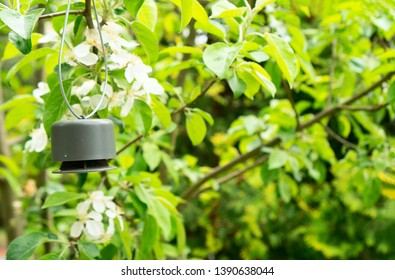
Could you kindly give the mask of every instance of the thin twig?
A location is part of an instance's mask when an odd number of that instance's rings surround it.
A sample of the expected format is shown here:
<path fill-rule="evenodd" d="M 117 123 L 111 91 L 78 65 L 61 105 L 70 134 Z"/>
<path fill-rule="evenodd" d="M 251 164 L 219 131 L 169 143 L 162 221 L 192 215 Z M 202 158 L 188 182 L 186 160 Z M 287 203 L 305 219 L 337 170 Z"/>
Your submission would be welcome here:
<path fill-rule="evenodd" d="M 45 19 L 57 17 L 66 15 L 66 11 L 60 11 L 62 12 L 58 12 L 47 14 L 45 14 L 39 17 L 40 20 Z M 86 12 L 83 10 L 72 10 L 68 13 L 71 14 L 75 14 L 75 15 L 79 14 L 83 14 Z"/>
<path fill-rule="evenodd" d="M 206 85 L 201 92 L 197 98 L 196 98 L 192 101 L 186 104 L 172 112 L 172 115 L 176 114 L 182 111 L 186 108 L 190 106 L 195 103 L 198 99 L 204 96 L 208 91 L 215 83 L 217 81 L 216 78 L 213 78 L 209 80 Z"/>
<path fill-rule="evenodd" d="M 128 148 L 129 147 L 143 138 L 143 135 L 141 134 L 139 135 L 135 138 L 129 142 L 119 149 L 116 153 L 118 155 Z"/>
<path fill-rule="evenodd" d="M 351 106 L 347 105 L 341 106 L 340 107 L 341 110 L 354 111 L 367 111 L 372 112 L 380 110 L 384 108 L 389 105 L 388 101 L 387 103 L 374 105 L 370 106 Z"/>
<path fill-rule="evenodd" d="M 346 147 L 354 149 L 358 146 L 350 142 L 343 138 L 335 132 L 329 127 L 325 125 L 324 126 L 324 127 L 329 136 L 331 137 Z"/>

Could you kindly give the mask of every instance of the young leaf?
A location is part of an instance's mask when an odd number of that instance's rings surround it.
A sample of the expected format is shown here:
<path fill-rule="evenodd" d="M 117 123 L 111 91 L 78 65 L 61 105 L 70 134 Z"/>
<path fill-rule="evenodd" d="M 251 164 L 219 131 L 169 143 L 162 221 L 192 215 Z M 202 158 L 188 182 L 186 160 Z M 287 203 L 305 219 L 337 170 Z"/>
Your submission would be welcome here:
<path fill-rule="evenodd" d="M 49 207 L 55 206 L 62 205 L 68 202 L 75 200 L 86 198 L 86 194 L 77 193 L 65 192 L 57 192 L 48 196 L 43 206 L 42 207 L 43 209 Z"/>
<path fill-rule="evenodd" d="M 285 151 L 278 149 L 274 149 L 271 153 L 269 157 L 269 170 L 275 169 L 284 166 L 288 159 L 288 155 Z"/>
<path fill-rule="evenodd" d="M 239 52 L 243 44 L 239 43 L 232 45 L 228 45 L 224 43 L 220 42 L 211 45 L 206 48 L 203 53 L 203 60 L 207 67 L 215 73 L 221 79 L 225 77 L 225 75 L 235 59 Z"/>
<path fill-rule="evenodd" d="M 137 128 L 137 129 L 145 135 L 147 135 L 151 128 L 152 124 L 152 111 L 150 107 L 143 101 L 139 100 L 135 100 L 133 106 L 131 115 L 134 117 L 134 121 Z"/>
<path fill-rule="evenodd" d="M 28 11 L 25 15 L 22 15 L 16 11 L 8 8 L 0 11 L 0 19 L 11 29 L 17 34 L 24 39 L 31 39 L 31 37 L 34 27 L 40 16 L 46 9 L 41 8 Z"/>
<path fill-rule="evenodd" d="M 192 17 L 193 8 L 193 4 L 192 0 L 181 0 L 181 24 L 180 31 L 182 31 L 189 23 Z"/>
<path fill-rule="evenodd" d="M 160 163 L 161 159 L 161 155 L 160 150 L 156 144 L 145 142 L 142 147 L 143 151 L 143 157 L 145 161 L 148 165 L 151 171 L 152 171 L 158 167 Z"/>
<path fill-rule="evenodd" d="M 292 193 L 291 188 L 287 181 L 285 176 L 283 175 L 282 177 L 281 174 L 278 183 L 278 189 L 281 199 L 286 203 L 290 202 Z"/>
<path fill-rule="evenodd" d="M 235 97 L 239 97 L 240 96 L 246 91 L 247 87 L 246 83 L 239 77 L 237 75 L 235 71 L 232 71 L 232 73 L 231 77 L 227 79 L 227 81 Z"/>
<path fill-rule="evenodd" d="M 40 232 L 35 232 L 22 236 L 18 237 L 11 242 L 8 248 L 6 255 L 6 260 L 25 260 L 30 258 L 41 243 L 47 239 L 47 234 Z"/>
<path fill-rule="evenodd" d="M 157 117 L 164 127 L 165 128 L 169 127 L 170 126 L 172 122 L 170 113 L 166 106 L 156 98 L 154 97 L 152 97 L 151 107 L 153 111 Z"/>
<path fill-rule="evenodd" d="M 31 52 L 32 48 L 32 41 L 29 37 L 29 39 L 25 39 L 13 31 L 11 31 L 8 36 L 10 42 L 23 54 L 27 54 Z"/>
<path fill-rule="evenodd" d="M 153 32 L 155 29 L 157 22 L 158 17 L 158 13 L 156 4 L 154 0 L 145 0 L 143 4 L 140 8 L 137 14 L 137 20 L 141 23 L 151 31 Z"/>
<path fill-rule="evenodd" d="M 47 101 L 45 102 L 44 109 L 43 119 L 44 127 L 48 136 L 52 135 L 51 134 L 51 125 L 62 118 L 67 108 L 67 106 L 63 99 L 62 95 L 60 91 L 60 85 L 58 84 L 51 92 Z M 72 82 L 71 80 L 67 80 L 63 82 L 64 89 L 67 97 L 69 100 L 71 86 Z"/>
<path fill-rule="evenodd" d="M 296 77 L 298 72 L 298 65 L 296 57 L 292 49 L 287 42 L 286 42 L 281 38 L 276 35 L 269 33 L 265 33 L 263 37 L 265 38 L 270 47 L 274 57 L 280 69 L 287 80 L 291 88 Z"/>
<path fill-rule="evenodd" d="M 148 208 L 148 213 L 154 217 L 157 223 L 162 230 L 163 232 L 164 237 L 167 238 L 170 236 L 171 232 L 171 224 L 170 213 L 169 211 L 159 200 L 155 199 L 151 199 Z"/>
<path fill-rule="evenodd" d="M 195 112 L 201 115 L 206 121 L 208 123 L 211 125 L 215 124 L 214 123 L 214 120 L 212 116 L 208 113 L 198 108 L 193 108 L 195 109 L 191 109 Z"/>
<path fill-rule="evenodd" d="M 206 134 L 207 129 L 203 118 L 200 114 L 192 112 L 186 115 L 187 119 L 186 120 L 187 133 L 193 145 L 196 146 L 200 144 L 203 140 Z"/>
<path fill-rule="evenodd" d="M 56 53 L 56 50 L 55 50 L 51 48 L 41 48 L 31 52 L 22 59 L 11 68 L 8 72 L 6 78 L 8 80 L 10 80 L 20 69 L 34 61 L 46 56 L 50 54 Z"/>
<path fill-rule="evenodd" d="M 391 106 L 394 111 L 395 109 L 395 82 L 393 82 L 389 88 L 388 91 L 387 96 L 387 100 L 388 102 Z"/>
<path fill-rule="evenodd" d="M 94 243 L 88 242 L 83 242 L 79 241 L 78 244 L 78 249 L 88 257 L 92 259 L 96 259 L 95 258 L 100 256 L 100 252 L 96 245 Z"/>
<path fill-rule="evenodd" d="M 151 30 L 141 23 L 140 22 L 134 21 L 132 25 L 133 30 L 138 40 L 142 46 L 149 60 L 150 65 L 151 64 L 153 63 L 157 60 L 159 51 L 158 44 L 158 40 L 155 35 Z"/>
<path fill-rule="evenodd" d="M 150 215 L 147 215 L 145 220 L 142 234 L 141 239 L 141 249 L 145 252 L 149 252 L 153 247 L 157 239 L 158 227 L 157 223 L 154 217 Z"/>
<path fill-rule="evenodd" d="M 128 12 L 129 12 L 135 19 L 137 15 L 139 10 L 143 4 L 144 2 L 144 0 L 123 0 L 123 2 Z"/>

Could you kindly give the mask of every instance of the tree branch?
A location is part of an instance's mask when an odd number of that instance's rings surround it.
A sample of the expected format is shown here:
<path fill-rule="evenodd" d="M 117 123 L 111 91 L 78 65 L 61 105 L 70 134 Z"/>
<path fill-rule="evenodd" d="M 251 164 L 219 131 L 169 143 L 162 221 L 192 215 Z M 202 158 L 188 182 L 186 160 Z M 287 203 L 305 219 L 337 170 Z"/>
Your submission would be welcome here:
<path fill-rule="evenodd" d="M 383 108 L 384 108 L 389 105 L 388 101 L 387 103 L 374 105 L 370 106 L 353 106 L 345 105 L 340 107 L 341 110 L 354 111 L 367 111 L 372 112 L 377 111 Z"/>
<path fill-rule="evenodd" d="M 210 172 L 189 187 L 182 193 L 181 197 L 186 200 L 192 198 L 198 191 L 201 186 L 208 181 L 216 177 L 220 174 L 232 168 L 238 164 L 247 160 L 260 154 L 260 150 L 265 147 L 272 147 L 278 145 L 282 140 L 278 137 L 265 144 L 263 144 L 245 154 L 241 155 L 223 166 L 219 166 L 215 168 Z M 322 111 L 309 120 L 299 126 L 295 131 L 301 131 L 307 128 L 320 121 L 326 117 L 331 116 L 341 109 L 342 105 L 343 106 L 349 105 L 362 98 L 391 78 L 395 75 L 395 71 L 387 74 L 381 79 L 369 87 L 340 104 L 334 107 L 329 108 Z"/>
<path fill-rule="evenodd" d="M 116 155 L 118 155 L 128 148 L 129 147 L 143 138 L 143 135 L 141 134 L 139 135 L 135 138 L 129 142 L 119 149 L 116 153 Z"/>
<path fill-rule="evenodd" d="M 86 20 L 88 28 L 91 29 L 95 28 L 94 27 L 92 16 L 91 9 L 92 11 L 92 4 L 91 0 L 85 0 L 85 10 L 84 8 L 83 14 Z"/>
<path fill-rule="evenodd" d="M 357 146 L 354 144 L 350 142 L 343 138 L 335 132 L 329 127 L 325 125 L 323 125 L 326 131 L 330 137 L 331 137 L 343 145 L 349 148 L 355 149 Z"/>
<path fill-rule="evenodd" d="M 60 11 L 62 12 L 58 12 L 47 14 L 45 14 L 39 17 L 40 20 L 45 19 L 57 17 L 66 15 L 66 11 Z M 75 14 L 75 15 L 79 14 L 83 14 L 86 12 L 83 10 L 72 10 L 68 13 L 71 14 Z"/>

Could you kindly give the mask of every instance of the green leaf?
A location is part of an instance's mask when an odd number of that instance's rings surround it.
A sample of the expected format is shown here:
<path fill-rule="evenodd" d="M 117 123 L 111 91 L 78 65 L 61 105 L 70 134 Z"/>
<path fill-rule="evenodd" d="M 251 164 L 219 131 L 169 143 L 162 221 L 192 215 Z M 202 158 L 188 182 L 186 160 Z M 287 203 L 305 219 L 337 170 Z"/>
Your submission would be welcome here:
<path fill-rule="evenodd" d="M 224 43 L 220 42 L 208 46 L 203 53 L 203 60 L 207 67 L 215 73 L 221 79 L 225 77 L 225 75 L 234 61 L 240 50 L 243 44 L 239 43 L 232 45 L 228 45 Z"/>
<path fill-rule="evenodd" d="M 254 13 L 258 13 L 260 11 L 266 6 L 269 4 L 274 2 L 276 0 L 257 0 L 255 4 L 255 6 L 253 10 Z"/>
<path fill-rule="evenodd" d="M 279 169 L 269 169 L 269 164 L 266 162 L 262 165 L 261 170 L 261 176 L 263 183 L 264 181 L 264 186 L 268 186 L 268 184 L 276 180 L 277 180 L 279 173 Z"/>
<path fill-rule="evenodd" d="M 134 121 L 137 128 L 139 132 L 143 133 L 144 136 L 148 135 L 152 125 L 152 111 L 150 107 L 143 101 L 139 100 L 135 100 L 133 106 L 131 115 L 134 117 Z"/>
<path fill-rule="evenodd" d="M 270 153 L 269 160 L 269 170 L 275 169 L 284 166 L 288 159 L 288 155 L 287 152 L 284 151 L 279 149 L 275 149 Z"/>
<path fill-rule="evenodd" d="M 193 1 L 191 0 L 181 0 L 181 22 L 180 31 L 181 31 L 188 25 L 192 18 L 193 6 Z"/>
<path fill-rule="evenodd" d="M 153 32 L 155 29 L 157 23 L 158 13 L 156 4 L 154 0 L 145 0 L 143 4 L 140 8 L 138 12 L 137 17 L 138 21 L 140 22 L 151 31 Z"/>
<path fill-rule="evenodd" d="M 143 157 L 145 161 L 148 165 L 151 171 L 152 171 L 158 167 L 161 161 L 161 154 L 160 150 L 156 144 L 145 142 L 142 147 L 143 151 Z"/>
<path fill-rule="evenodd" d="M 381 188 L 381 184 L 379 180 L 372 179 L 365 183 L 362 196 L 363 196 L 363 202 L 366 207 L 372 207 L 380 197 L 381 193 L 380 192 Z"/>
<path fill-rule="evenodd" d="M 8 248 L 6 255 L 6 260 L 25 260 L 30 258 L 43 241 L 47 240 L 47 235 L 41 232 L 35 232 L 18 237 L 11 242 Z"/>
<path fill-rule="evenodd" d="M 260 84 L 252 74 L 250 72 L 252 71 L 249 69 L 245 69 L 242 68 L 238 69 L 237 75 L 239 75 L 241 80 L 245 83 L 246 87 L 244 94 L 245 96 L 251 99 L 253 99 L 255 95 L 256 95 L 260 88 Z"/>
<path fill-rule="evenodd" d="M 237 75 L 235 71 L 232 71 L 232 73 L 231 77 L 227 79 L 227 81 L 235 97 L 239 97 L 240 96 L 246 91 L 247 87 L 246 83 L 239 77 Z"/>
<path fill-rule="evenodd" d="M 32 62 L 48 55 L 51 54 L 57 53 L 57 51 L 51 48 L 41 48 L 31 52 L 22 59 L 11 68 L 8 72 L 6 79 L 9 80 L 22 68 L 27 65 L 32 63 Z"/>
<path fill-rule="evenodd" d="M 149 60 L 149 64 L 153 63 L 157 60 L 159 51 L 158 42 L 158 40 L 155 34 L 148 28 L 143 24 L 139 22 L 135 21 L 132 23 L 132 27 L 137 39 L 140 43 L 144 50 Z"/>
<path fill-rule="evenodd" d="M 22 15 L 16 11 L 7 8 L 0 11 L 0 19 L 11 29 L 17 34 L 24 39 L 30 39 L 35 25 L 41 15 L 46 9 L 41 8 L 28 11 L 25 15 Z"/>
<path fill-rule="evenodd" d="M 195 109 L 191 109 L 195 112 L 199 114 L 211 125 L 215 124 L 214 123 L 214 120 L 212 116 L 208 113 L 198 108 L 193 108 Z"/>
<path fill-rule="evenodd" d="M 193 145 L 196 146 L 200 144 L 203 140 L 206 134 L 207 129 L 203 118 L 200 114 L 192 112 L 191 113 L 187 113 L 186 118 L 186 123 L 187 133 Z"/>
<path fill-rule="evenodd" d="M 40 256 L 40 260 L 59 260 L 63 259 L 61 258 L 59 253 L 49 253 L 47 254 L 46 254 L 41 257 Z"/>
<path fill-rule="evenodd" d="M 128 12 L 129 12 L 135 19 L 141 7 L 144 3 L 144 0 L 123 0 L 123 2 Z"/>
<path fill-rule="evenodd" d="M 217 2 L 212 6 L 212 13 L 211 18 L 229 18 L 242 17 L 248 8 L 244 7 L 237 7 L 233 4 L 226 0 L 222 0 Z"/>
<path fill-rule="evenodd" d="M 147 215 L 145 221 L 144 220 L 144 225 L 141 237 L 141 249 L 146 252 L 147 252 L 151 251 L 157 239 L 158 233 L 158 225 L 154 217 L 150 215 Z"/>
<path fill-rule="evenodd" d="M 44 105 L 43 124 L 49 138 L 51 134 L 51 125 L 62 118 L 67 109 L 67 106 L 64 100 L 60 90 L 60 85 L 58 84 L 51 92 L 47 100 Z M 63 84 L 67 99 L 70 99 L 70 92 L 72 81 L 67 79 Z"/>
<path fill-rule="evenodd" d="M 165 128 L 169 127 L 170 126 L 172 122 L 171 115 L 169 111 L 165 105 L 156 98 L 154 97 L 152 97 L 151 107 L 153 111 L 157 117 L 164 127 Z"/>
<path fill-rule="evenodd" d="M 43 209 L 49 207 L 55 206 L 62 205 L 68 202 L 80 199 L 86 198 L 86 194 L 77 193 L 65 192 L 57 192 L 52 194 L 47 197 L 43 206 L 42 207 Z"/>
<path fill-rule="evenodd" d="M 395 82 L 393 82 L 389 88 L 388 91 L 387 96 L 387 100 L 388 102 L 391 106 L 394 111 L 395 111 Z"/>
<path fill-rule="evenodd" d="M 88 242 L 83 242 L 79 241 L 78 244 L 79 251 L 85 254 L 88 257 L 92 259 L 94 259 L 100 256 L 100 252 L 96 245 L 94 243 Z"/>
<path fill-rule="evenodd" d="M 274 84 L 272 83 L 271 78 L 270 76 L 262 66 L 254 62 L 249 62 L 248 64 L 251 68 L 252 69 L 251 73 L 254 78 L 258 81 L 260 85 L 264 88 L 274 97 L 274 96 L 276 92 L 276 88 Z"/>
<path fill-rule="evenodd" d="M 32 48 L 32 41 L 29 37 L 29 39 L 25 39 L 13 31 L 11 31 L 8 36 L 10 42 L 23 54 L 27 54 L 31 52 Z"/>
<path fill-rule="evenodd" d="M 282 200 L 286 203 L 290 202 L 291 198 L 291 194 L 292 194 L 291 190 L 291 186 L 288 184 L 288 180 L 285 179 L 287 178 L 283 175 L 284 176 L 280 176 L 278 183 L 278 188 L 279 194 Z"/>
<path fill-rule="evenodd" d="M 269 33 L 265 33 L 263 37 L 265 38 L 269 45 L 272 53 L 280 69 L 292 88 L 294 80 L 298 73 L 298 65 L 296 57 L 292 49 L 287 42 L 286 42 L 281 38 L 276 35 Z"/>
<path fill-rule="evenodd" d="M 148 210 L 149 214 L 153 216 L 161 229 L 162 229 L 164 237 L 167 239 L 171 234 L 171 224 L 170 213 L 169 211 L 159 200 L 155 199 L 151 199 L 149 204 L 148 206 Z"/>
<path fill-rule="evenodd" d="M 178 252 L 180 256 L 183 256 L 184 250 L 186 246 L 186 233 L 183 221 L 179 218 L 176 219 L 177 231 L 177 246 Z"/>

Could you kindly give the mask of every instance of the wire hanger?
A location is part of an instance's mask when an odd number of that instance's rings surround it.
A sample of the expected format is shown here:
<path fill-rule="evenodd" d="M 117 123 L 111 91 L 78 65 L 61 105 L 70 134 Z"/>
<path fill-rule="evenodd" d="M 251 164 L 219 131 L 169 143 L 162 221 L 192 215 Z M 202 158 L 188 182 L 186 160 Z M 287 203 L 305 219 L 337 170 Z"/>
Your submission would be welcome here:
<path fill-rule="evenodd" d="M 96 7 L 95 0 L 85 0 L 88 1 L 92 1 L 94 13 L 96 18 L 97 26 L 101 44 L 103 55 L 105 71 L 105 80 L 101 88 L 102 92 L 99 102 L 94 110 L 89 114 L 85 116 L 83 115 L 79 115 L 75 112 L 67 99 L 65 91 L 64 91 L 62 75 L 62 68 L 61 70 L 62 60 L 63 48 L 65 40 L 66 31 L 69 14 L 70 10 L 71 0 L 68 1 L 63 29 L 63 32 L 60 44 L 60 48 L 58 60 L 58 76 L 60 89 L 64 100 L 66 103 L 68 108 L 73 115 L 78 119 L 87 119 L 93 116 L 98 110 L 100 106 L 103 101 L 108 81 L 108 68 L 104 42 L 101 30 L 100 24 Z"/>

